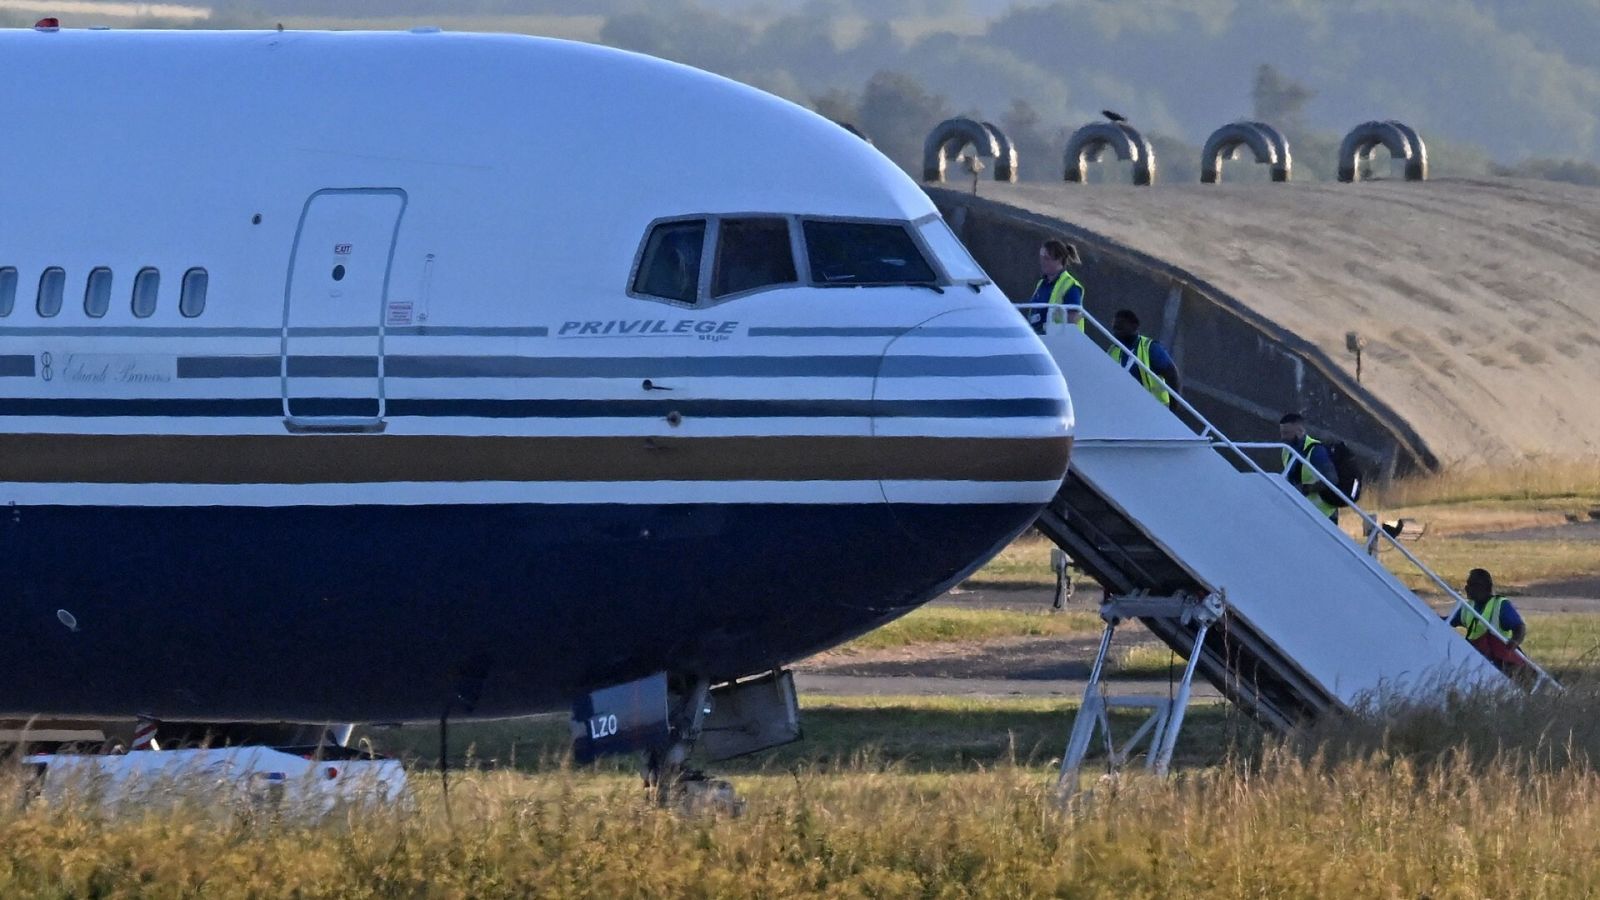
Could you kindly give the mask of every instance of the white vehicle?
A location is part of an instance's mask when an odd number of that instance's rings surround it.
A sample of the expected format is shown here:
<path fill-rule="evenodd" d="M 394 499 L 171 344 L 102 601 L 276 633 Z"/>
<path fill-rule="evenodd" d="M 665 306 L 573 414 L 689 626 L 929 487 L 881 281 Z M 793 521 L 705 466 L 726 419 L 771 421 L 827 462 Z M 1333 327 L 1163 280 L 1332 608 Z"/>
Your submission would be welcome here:
<path fill-rule="evenodd" d="M 104 755 L 39 755 L 27 757 L 24 763 L 38 768 L 36 790 L 40 799 L 53 805 L 92 802 L 106 812 L 149 811 L 185 803 L 214 807 L 243 814 L 266 814 L 313 822 L 340 808 L 389 808 L 408 801 L 406 772 L 399 761 L 290 753 L 258 746 Z"/>

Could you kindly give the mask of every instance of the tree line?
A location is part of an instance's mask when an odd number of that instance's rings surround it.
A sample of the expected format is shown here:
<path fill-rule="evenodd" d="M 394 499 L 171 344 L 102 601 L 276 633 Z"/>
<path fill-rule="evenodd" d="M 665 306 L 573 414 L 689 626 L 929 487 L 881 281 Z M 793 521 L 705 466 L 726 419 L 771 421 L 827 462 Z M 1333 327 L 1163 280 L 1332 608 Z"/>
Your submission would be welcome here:
<path fill-rule="evenodd" d="M 1156 146 L 1164 180 L 1197 181 L 1200 145 L 1213 128 L 1240 118 L 1259 118 L 1277 125 L 1293 142 L 1297 179 L 1331 179 L 1339 140 L 1347 129 L 1370 118 L 1401 118 L 1425 135 L 1436 175 L 1511 174 L 1600 185 L 1600 29 L 1600 0 L 1364 0 L 1343 5 L 1301 0 L 1072 0 L 1026 4 L 1006 0 L 723 0 L 715 5 L 699 0 L 215 0 L 207 27 L 296 27 L 296 16 L 359 27 L 362 18 L 448 15 L 453 23 L 483 16 L 486 26 L 537 29 L 554 20 L 579 22 L 590 40 L 690 64 L 755 85 L 862 129 L 896 163 L 919 172 L 922 140 L 937 121 L 958 114 L 999 123 L 1018 146 L 1025 180 L 1059 179 L 1062 150 L 1070 133 L 1108 107 L 1127 115 Z M 0 23 L 29 24 L 28 15 L 0 13 Z M 1240 164 L 1229 179 L 1261 177 Z"/>

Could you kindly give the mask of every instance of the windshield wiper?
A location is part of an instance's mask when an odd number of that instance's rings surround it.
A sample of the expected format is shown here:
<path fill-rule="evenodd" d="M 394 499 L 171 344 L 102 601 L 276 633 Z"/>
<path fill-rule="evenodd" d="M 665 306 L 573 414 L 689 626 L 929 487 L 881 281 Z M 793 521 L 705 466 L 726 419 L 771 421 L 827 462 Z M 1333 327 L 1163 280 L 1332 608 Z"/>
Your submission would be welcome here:
<path fill-rule="evenodd" d="M 874 282 L 850 282 L 836 281 L 818 284 L 819 287 L 885 288 L 898 287 L 917 287 L 931 290 L 941 295 L 945 293 L 945 289 L 937 283 L 920 281 Z"/>

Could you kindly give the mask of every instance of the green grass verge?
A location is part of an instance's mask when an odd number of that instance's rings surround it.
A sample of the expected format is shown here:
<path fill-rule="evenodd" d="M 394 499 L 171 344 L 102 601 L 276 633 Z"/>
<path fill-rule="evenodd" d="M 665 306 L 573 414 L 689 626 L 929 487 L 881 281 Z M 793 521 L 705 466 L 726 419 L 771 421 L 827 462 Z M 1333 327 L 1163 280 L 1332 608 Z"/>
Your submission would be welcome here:
<path fill-rule="evenodd" d="M 1108 676 L 1114 678 L 1181 678 L 1185 665 L 1184 658 L 1175 654 L 1167 645 L 1159 643 L 1142 643 L 1125 647 L 1116 656 L 1108 672 Z"/>
<path fill-rule="evenodd" d="M 1414 555 L 1453 585 L 1460 586 L 1470 568 L 1485 567 L 1494 572 L 1498 584 L 1510 590 L 1522 590 L 1532 585 L 1600 575 L 1600 542 L 1579 540 L 1549 540 L 1503 541 L 1471 539 L 1462 535 L 1430 536 L 1407 546 Z M 1042 540 L 1027 538 L 1018 541 L 969 580 L 967 586 L 981 588 L 986 586 L 1051 588 L 1056 581 L 1049 564 L 1050 545 Z M 1424 576 L 1399 553 L 1385 549 L 1379 557 L 1410 589 L 1426 593 L 1437 591 L 1432 581 Z"/>
<path fill-rule="evenodd" d="M 964 697 L 825 696 L 801 696 L 806 741 L 721 767 L 733 771 L 757 771 L 771 766 L 822 765 L 837 769 L 853 760 L 891 761 L 909 770 L 946 770 L 1009 760 L 1038 762 L 1060 752 L 1077 698 L 1021 698 L 1000 700 Z M 450 726 L 451 756 L 457 765 L 482 763 L 531 770 L 559 769 L 567 755 L 570 737 L 565 714 L 485 722 L 461 721 Z M 1563 681 L 1582 683 L 1600 673 L 1600 615 L 1529 613 L 1528 652 Z M 1182 759 L 1191 764 L 1217 759 L 1248 745 L 1254 728 L 1225 706 L 1201 704 L 1185 730 Z M 434 725 L 363 728 L 356 736 L 370 739 L 378 750 L 411 760 L 434 761 L 438 758 L 438 731 Z M 1182 660 L 1164 646 L 1146 643 L 1125 649 L 1112 662 L 1110 678 L 1181 676 Z M 632 767 L 626 759 L 612 766 L 620 771 Z"/>
<path fill-rule="evenodd" d="M 950 606 L 939 605 L 922 607 L 893 622 L 843 645 L 842 650 L 878 650 L 919 645 L 984 641 L 1003 638 L 1076 635 L 1098 633 L 1104 626 L 1097 613 L 1080 610 L 1057 612 L 954 608 Z"/>
<path fill-rule="evenodd" d="M 1493 541 L 1450 537 L 1446 538 L 1425 538 L 1409 548 L 1426 565 L 1459 590 L 1471 568 L 1484 567 L 1493 573 L 1497 587 L 1512 591 L 1524 590 L 1532 585 L 1600 575 L 1600 542 L 1556 540 L 1522 541 Z M 1437 593 L 1437 587 L 1398 552 L 1380 552 L 1380 559 L 1407 586 L 1421 593 Z"/>
<path fill-rule="evenodd" d="M 1050 567 L 1050 553 L 1053 545 L 1035 532 L 1030 531 L 1015 541 L 970 578 L 966 584 L 973 587 L 1000 586 L 1054 586 L 1056 577 Z"/>
<path fill-rule="evenodd" d="M 805 695 L 801 698 L 804 739 L 788 746 L 711 766 L 719 773 L 750 773 L 801 768 L 829 772 L 879 768 L 905 772 L 954 772 L 1001 765 L 1047 767 L 1056 763 L 1069 732 L 1079 700 L 1054 697 L 997 699 L 961 697 Z M 567 768 L 570 734 L 564 714 L 487 722 L 460 722 L 450 728 L 452 765 L 510 767 L 526 771 L 552 771 Z M 1228 755 L 1253 751 L 1260 746 L 1259 729 L 1225 704 L 1205 702 L 1193 704 L 1176 759 L 1185 766 L 1210 765 Z M 369 739 L 376 749 L 428 767 L 436 766 L 439 734 L 435 725 L 365 729 L 357 737 Z M 630 757 L 601 763 L 599 771 L 631 772 L 636 764 Z M 1135 714 L 1114 719 L 1119 734 L 1129 734 L 1141 719 Z"/>
<path fill-rule="evenodd" d="M 1558 676 L 1593 679 L 1600 670 L 1600 615 L 1552 613 L 1528 613 L 1523 615 L 1529 631 L 1524 649 L 1535 660 Z"/>

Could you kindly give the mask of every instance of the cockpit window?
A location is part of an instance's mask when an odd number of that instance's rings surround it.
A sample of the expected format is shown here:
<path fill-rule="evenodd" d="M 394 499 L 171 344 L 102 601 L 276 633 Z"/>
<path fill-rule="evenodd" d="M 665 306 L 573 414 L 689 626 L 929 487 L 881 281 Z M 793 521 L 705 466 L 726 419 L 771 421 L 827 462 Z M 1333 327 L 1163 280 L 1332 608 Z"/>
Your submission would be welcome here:
<path fill-rule="evenodd" d="M 855 285 L 936 283 L 937 276 L 904 226 L 899 224 L 818 220 L 808 220 L 802 224 L 813 281 L 821 285 Z"/>
<path fill-rule="evenodd" d="M 719 221 L 716 259 L 711 297 L 717 298 L 778 284 L 794 283 L 798 281 L 787 219 L 778 218 L 730 218 Z"/>
<path fill-rule="evenodd" d="M 707 225 L 703 220 L 664 222 L 651 231 L 633 283 L 633 292 L 693 305 L 697 300 L 701 263 Z"/>
<path fill-rule="evenodd" d="M 941 217 L 934 215 L 916 223 L 916 227 L 923 240 L 952 279 L 959 282 L 976 283 L 987 283 L 990 279 Z"/>
<path fill-rule="evenodd" d="M 0 317 L 8 316 L 13 312 L 18 283 L 18 275 L 16 267 L 0 267 Z"/>

